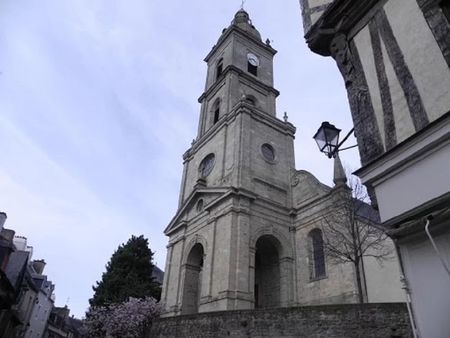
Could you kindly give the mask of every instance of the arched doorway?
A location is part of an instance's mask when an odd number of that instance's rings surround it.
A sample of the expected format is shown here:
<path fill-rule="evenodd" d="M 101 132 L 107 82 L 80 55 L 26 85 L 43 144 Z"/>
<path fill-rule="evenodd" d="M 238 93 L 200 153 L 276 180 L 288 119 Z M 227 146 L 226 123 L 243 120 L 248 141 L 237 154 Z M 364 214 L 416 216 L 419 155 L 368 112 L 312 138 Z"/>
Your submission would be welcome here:
<path fill-rule="evenodd" d="M 263 235 L 256 241 L 255 264 L 255 284 L 254 288 L 255 308 L 260 308 L 277 307 L 281 306 L 280 301 L 280 252 L 279 253 L 280 243 L 274 236 L 268 235 Z"/>
<path fill-rule="evenodd" d="M 204 251 L 203 247 L 200 243 L 196 243 L 189 253 L 185 266 L 184 288 L 183 291 L 182 314 L 191 314 L 198 313 L 199 301 L 201 290 L 202 273 L 203 265 L 203 261 Z"/>

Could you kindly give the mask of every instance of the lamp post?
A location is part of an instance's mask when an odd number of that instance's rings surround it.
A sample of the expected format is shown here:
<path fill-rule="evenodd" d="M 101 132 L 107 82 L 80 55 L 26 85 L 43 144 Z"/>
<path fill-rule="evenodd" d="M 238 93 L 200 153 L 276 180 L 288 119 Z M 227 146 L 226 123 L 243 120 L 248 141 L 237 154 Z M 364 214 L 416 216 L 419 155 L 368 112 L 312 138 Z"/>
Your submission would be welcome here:
<path fill-rule="evenodd" d="M 320 151 L 327 155 L 330 159 L 335 157 L 339 151 L 348 149 L 358 146 L 356 145 L 345 148 L 340 149 L 341 145 L 345 142 L 354 130 L 353 127 L 341 142 L 339 142 L 339 135 L 342 130 L 335 127 L 335 126 L 326 121 L 327 122 L 322 122 L 321 126 L 313 137 L 318 145 Z"/>

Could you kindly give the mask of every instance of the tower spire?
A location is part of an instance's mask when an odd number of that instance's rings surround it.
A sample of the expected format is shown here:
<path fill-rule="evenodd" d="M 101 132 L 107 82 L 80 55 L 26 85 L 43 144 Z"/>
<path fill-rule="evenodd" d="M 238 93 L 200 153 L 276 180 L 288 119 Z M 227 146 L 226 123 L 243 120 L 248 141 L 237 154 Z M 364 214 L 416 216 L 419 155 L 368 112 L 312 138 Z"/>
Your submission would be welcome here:
<path fill-rule="evenodd" d="M 340 185 L 344 184 L 345 185 L 347 181 L 347 178 L 340 159 L 338 154 L 337 153 L 334 159 L 334 174 L 333 181 L 336 185 Z"/>

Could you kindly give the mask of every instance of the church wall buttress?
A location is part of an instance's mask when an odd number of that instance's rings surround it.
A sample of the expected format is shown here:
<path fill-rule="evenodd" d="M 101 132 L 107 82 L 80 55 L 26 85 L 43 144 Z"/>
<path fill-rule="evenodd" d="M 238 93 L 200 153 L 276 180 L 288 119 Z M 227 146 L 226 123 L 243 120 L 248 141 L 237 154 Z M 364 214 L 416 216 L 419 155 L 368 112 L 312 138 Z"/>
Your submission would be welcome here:
<path fill-rule="evenodd" d="M 236 286 L 237 266 L 237 259 L 239 251 L 238 234 L 238 217 L 235 212 L 230 212 L 230 224 L 228 225 L 230 234 L 230 241 L 228 242 L 229 250 L 229 255 L 227 264 L 229 267 L 229 272 L 227 278 L 227 284 L 226 291 L 233 291 L 237 290 Z"/>
<path fill-rule="evenodd" d="M 253 295 L 248 283 L 250 271 L 250 249 L 249 251 L 250 243 L 250 216 L 245 212 L 239 212 L 236 218 L 237 224 L 237 236 L 236 265 L 235 288 L 242 298 L 247 298 L 247 302 L 241 305 L 237 304 L 236 309 L 245 308 L 249 307 L 248 301 L 253 299 Z M 245 200 L 240 203 L 242 208 L 247 208 L 249 207 L 244 205 L 250 202 Z"/>
<path fill-rule="evenodd" d="M 166 270 L 164 278 L 164 282 L 163 299 L 166 307 L 166 311 L 170 312 L 174 312 L 173 315 L 177 312 L 179 303 L 178 298 L 179 294 L 179 290 L 181 286 L 180 279 L 182 256 L 184 244 L 184 240 L 169 245 L 168 257 L 167 258 L 171 260 L 166 263 Z"/>
<path fill-rule="evenodd" d="M 230 255 L 232 254 L 230 251 L 230 243 L 232 239 L 232 227 L 233 219 L 232 215 L 230 213 L 218 218 L 216 222 L 216 231 L 215 254 L 214 252 L 215 258 L 213 265 L 213 273 L 214 279 L 212 285 L 212 297 L 221 298 L 225 296 L 223 293 L 229 290 L 229 276 L 231 267 L 230 266 Z"/>
<path fill-rule="evenodd" d="M 213 295 L 213 282 L 215 277 L 214 274 L 214 265 L 216 253 L 217 224 L 216 219 L 212 219 L 209 224 L 212 228 L 212 232 L 210 238 L 210 243 L 211 243 L 208 257 L 207 258 L 207 263 L 210 266 L 209 271 L 208 282 L 205 291 L 205 296 L 207 297 L 207 301 L 210 301 Z"/>

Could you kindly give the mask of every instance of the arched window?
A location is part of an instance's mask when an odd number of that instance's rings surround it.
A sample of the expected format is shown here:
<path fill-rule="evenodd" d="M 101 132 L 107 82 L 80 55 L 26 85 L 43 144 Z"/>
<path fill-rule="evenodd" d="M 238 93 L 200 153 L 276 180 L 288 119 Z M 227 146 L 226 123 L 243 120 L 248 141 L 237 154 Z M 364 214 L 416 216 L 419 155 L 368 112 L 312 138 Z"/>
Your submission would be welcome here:
<path fill-rule="evenodd" d="M 197 203 L 196 208 L 197 212 L 202 212 L 204 207 L 204 203 L 203 199 L 199 199 Z"/>
<path fill-rule="evenodd" d="M 223 72 L 223 58 L 222 58 L 217 62 L 216 71 L 216 80 L 220 77 Z"/>
<path fill-rule="evenodd" d="M 310 262 L 310 275 L 311 279 L 316 279 L 326 277 L 325 262 L 324 245 L 322 233 L 321 229 L 313 229 L 309 234 Z"/>
<path fill-rule="evenodd" d="M 213 107 L 213 111 L 212 109 L 213 115 L 213 124 L 216 124 L 218 121 L 220 117 L 220 99 L 217 99 L 214 104 Z"/>

